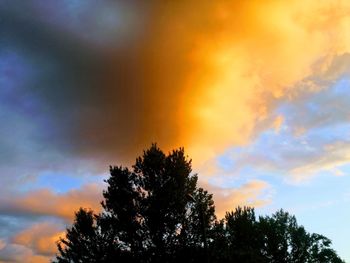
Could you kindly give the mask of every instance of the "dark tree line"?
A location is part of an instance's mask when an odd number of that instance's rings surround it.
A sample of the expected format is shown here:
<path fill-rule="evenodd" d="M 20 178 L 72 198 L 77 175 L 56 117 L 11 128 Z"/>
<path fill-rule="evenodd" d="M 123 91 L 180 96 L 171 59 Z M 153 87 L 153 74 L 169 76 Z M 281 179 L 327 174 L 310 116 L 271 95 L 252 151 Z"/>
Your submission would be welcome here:
<path fill-rule="evenodd" d="M 166 155 L 155 145 L 153 145 L 137 159 L 131 170 L 120 166 L 110 168 L 110 177 L 106 182 L 108 186 L 103 193 L 104 199 L 101 204 L 103 209 L 101 213 L 95 214 L 91 210 L 81 209 L 76 213 L 74 224 L 67 230 L 66 236 L 57 243 L 59 252 L 54 261 L 60 263 L 81 262 L 85 263 L 124 262 L 202 262 L 303 263 L 339 263 L 343 262 L 331 247 L 331 241 L 322 235 L 308 233 L 303 227 L 298 225 L 295 217 L 281 210 L 270 216 L 262 216 L 256 218 L 253 208 L 246 207 L 227 212 L 225 218 L 221 220 L 216 219 L 212 195 L 202 188 L 197 187 L 197 175 L 192 174 L 191 161 L 187 159 L 182 148 Z"/>

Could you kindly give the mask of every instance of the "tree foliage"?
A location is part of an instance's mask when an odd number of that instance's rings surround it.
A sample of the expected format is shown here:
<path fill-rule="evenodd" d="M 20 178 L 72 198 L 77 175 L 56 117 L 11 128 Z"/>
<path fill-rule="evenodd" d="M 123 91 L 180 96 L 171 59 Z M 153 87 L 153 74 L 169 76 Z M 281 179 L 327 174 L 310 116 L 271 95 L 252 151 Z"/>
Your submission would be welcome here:
<path fill-rule="evenodd" d="M 106 180 L 107 188 L 103 193 L 102 212 L 96 215 L 90 210 L 81 209 L 77 212 L 73 225 L 67 229 L 66 237 L 61 239 L 58 244 L 58 254 L 54 261 L 59 263 L 78 262 L 184 262 L 219 262 L 308 263 L 334 263 L 343 262 L 331 247 L 331 241 L 322 235 L 308 233 L 303 227 L 298 225 L 295 217 L 281 210 L 270 216 L 261 216 L 257 219 L 253 208 L 239 207 L 231 212 L 227 212 L 223 220 L 216 220 L 213 198 L 207 191 L 197 186 L 198 175 L 192 174 L 191 161 L 185 156 L 183 148 L 173 151 L 166 156 L 156 145 L 153 145 L 138 158 L 131 169 L 119 166 L 110 167 L 110 178 Z"/>

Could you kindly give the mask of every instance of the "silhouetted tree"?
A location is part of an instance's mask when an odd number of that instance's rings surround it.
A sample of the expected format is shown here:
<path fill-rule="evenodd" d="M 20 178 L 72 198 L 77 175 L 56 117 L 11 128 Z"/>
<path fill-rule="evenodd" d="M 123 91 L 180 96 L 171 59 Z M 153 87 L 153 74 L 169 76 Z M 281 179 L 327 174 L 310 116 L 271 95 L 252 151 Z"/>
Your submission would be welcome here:
<path fill-rule="evenodd" d="M 58 249 L 60 253 L 60 256 L 57 256 L 57 262 L 65 263 L 68 262 L 96 262 L 99 257 L 99 248 L 97 245 L 97 238 L 96 227 L 93 212 L 89 210 L 80 209 L 76 214 L 76 218 L 72 227 L 67 230 L 66 238 L 61 240 L 58 244 Z"/>
<path fill-rule="evenodd" d="M 261 216 L 256 220 L 254 209 L 247 207 L 242 208 L 238 207 L 234 212 L 228 212 L 223 220 L 216 223 L 212 230 L 213 234 L 212 251 L 213 262 L 243 262 L 280 263 L 313 263 L 318 262 L 339 263 L 343 262 L 337 255 L 334 250 L 330 248 L 331 243 L 329 239 L 317 234 L 311 234 L 307 233 L 304 227 L 298 225 L 295 217 L 290 215 L 281 209 L 271 216 Z"/>
<path fill-rule="evenodd" d="M 303 226 L 299 226 L 295 217 L 282 210 L 280 210 L 271 216 L 260 217 L 258 223 L 258 229 L 262 253 L 265 258 L 265 262 L 292 263 L 305 263 L 326 262 L 330 263 L 343 262 L 330 247 L 331 241 L 323 236 L 316 234 L 311 234 L 306 231 Z"/>
<path fill-rule="evenodd" d="M 229 257 L 230 261 L 243 262 L 262 262 L 262 257 L 260 253 L 260 249 L 259 238 L 257 228 L 257 224 L 254 209 L 247 207 L 243 208 L 239 207 L 234 212 L 226 213 L 225 222 L 226 220 L 226 232 L 228 237 L 229 253 Z"/>
<path fill-rule="evenodd" d="M 201 188 L 197 187 L 197 175 L 191 173 L 191 161 L 186 158 L 183 149 L 175 150 L 166 155 L 154 144 L 140 156 L 131 170 L 123 167 L 110 167 L 110 178 L 106 180 L 107 188 L 103 193 L 102 212 L 98 215 L 93 215 L 91 211 L 80 210 L 76 215 L 76 219 L 72 228 L 67 230 L 67 235 L 59 244 L 59 254 L 56 258 L 57 262 L 111 262 L 127 260 L 127 262 L 177 262 L 182 259 L 190 262 L 187 253 L 191 253 L 193 259 L 205 257 L 205 250 L 208 240 L 204 240 L 204 234 L 210 230 L 215 220 L 214 204 L 211 195 Z M 84 232 L 79 233 L 81 222 L 90 227 L 90 231 L 86 238 Z M 79 259 L 79 252 L 86 253 Z M 86 257 L 91 261 L 85 261 Z M 84 252 L 89 249 L 89 253 Z"/>
<path fill-rule="evenodd" d="M 339 258 L 334 250 L 330 248 L 331 242 L 329 239 L 321 235 L 317 234 L 311 234 L 310 236 L 311 244 L 308 248 L 308 250 L 309 258 L 307 262 L 318 263 L 344 263 L 344 261 L 343 261 Z"/>
<path fill-rule="evenodd" d="M 110 177 L 106 180 L 107 188 L 103 191 L 102 212 L 96 215 L 90 210 L 81 209 L 76 213 L 73 225 L 67 229 L 66 237 L 61 239 L 58 244 L 58 254 L 54 262 L 63 263 L 84 262 L 132 262 L 150 263 L 157 262 L 196 262 L 283 263 L 339 263 L 343 262 L 330 247 L 330 240 L 320 235 L 307 233 L 303 227 L 298 225 L 295 217 L 281 210 L 271 216 L 260 216 L 257 221 L 253 208 L 246 207 L 227 212 L 225 218 L 219 221 L 216 220 L 213 198 L 207 191 L 197 186 L 197 175 L 192 174 L 191 161 L 186 157 L 182 148 L 166 155 L 154 144 L 139 157 L 131 169 L 119 166 L 110 167 Z"/>

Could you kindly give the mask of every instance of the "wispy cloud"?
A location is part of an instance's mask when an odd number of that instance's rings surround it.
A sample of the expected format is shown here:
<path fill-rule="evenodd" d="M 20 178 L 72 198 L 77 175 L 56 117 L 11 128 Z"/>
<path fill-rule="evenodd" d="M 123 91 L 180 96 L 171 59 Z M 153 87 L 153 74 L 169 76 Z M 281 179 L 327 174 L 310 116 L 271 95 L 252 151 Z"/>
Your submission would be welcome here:
<path fill-rule="evenodd" d="M 225 187 L 215 186 L 211 184 L 204 184 L 204 189 L 206 189 L 213 194 L 214 199 L 215 203 L 216 214 L 218 218 L 223 218 L 225 215 L 225 213 L 234 210 L 238 206 L 247 206 L 258 207 L 263 206 L 269 204 L 272 200 L 273 194 L 273 190 L 271 186 L 266 182 L 259 180 L 253 180 L 241 185 L 230 188 Z"/>
<path fill-rule="evenodd" d="M 63 237 L 65 234 L 64 229 L 60 226 L 56 224 L 48 223 L 43 223 L 39 224 L 35 224 L 21 232 L 17 234 L 11 238 L 11 244 L 15 244 L 23 246 L 31 249 L 36 254 L 44 256 L 54 256 L 57 252 L 57 248 L 56 244 L 60 237 Z"/>
<path fill-rule="evenodd" d="M 50 257 L 43 256 L 34 254 L 32 250 L 26 247 L 21 245 L 11 244 L 6 244 L 0 251 L 0 261 L 3 262 L 14 262 L 18 263 L 22 262 L 35 263 L 46 263 L 50 261 Z"/>
<path fill-rule="evenodd" d="M 102 185 L 91 184 L 89 185 L 85 185 L 79 189 L 73 189 L 65 193 L 58 194 L 49 189 L 43 189 L 22 193 L 23 194 L 18 193 L 17 196 L 2 196 L 0 199 L 0 214 L 4 215 L 29 216 L 50 216 L 62 218 L 70 222 L 74 217 L 74 212 L 78 210 L 81 207 L 90 208 L 98 212 L 100 209 L 100 202 L 102 199 Z"/>

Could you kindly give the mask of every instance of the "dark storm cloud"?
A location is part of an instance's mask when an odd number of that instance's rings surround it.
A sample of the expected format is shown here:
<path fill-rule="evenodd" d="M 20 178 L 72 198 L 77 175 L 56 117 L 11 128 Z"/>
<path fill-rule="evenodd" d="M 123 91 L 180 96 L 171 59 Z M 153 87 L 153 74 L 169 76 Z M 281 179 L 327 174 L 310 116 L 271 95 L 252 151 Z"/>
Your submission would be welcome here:
<path fill-rule="evenodd" d="M 11 100 L 11 105 L 14 110 L 19 111 L 25 107 L 25 103 L 28 99 L 29 95 L 37 100 L 37 107 L 32 116 L 28 116 L 28 112 L 23 112 L 22 115 L 32 118 L 37 118 L 39 114 L 42 118 L 42 121 L 49 120 L 45 131 L 42 131 L 42 135 L 52 134 L 55 138 L 49 137 L 51 143 L 56 141 L 58 145 L 65 142 L 60 136 L 64 136 L 66 132 L 71 133 L 77 120 L 72 111 L 72 107 L 76 102 L 76 106 L 85 103 L 95 90 L 92 83 L 96 82 L 98 65 L 100 64 L 97 54 L 71 36 L 62 32 L 53 31 L 45 25 L 27 15 L 25 5 L 22 9 L 9 8 L 6 10 L 0 10 L 1 24 L 0 22 L 1 38 L 1 47 L 2 53 L 13 52 L 18 56 L 24 58 L 29 62 L 30 66 L 35 68 L 37 74 L 28 78 L 26 83 L 19 84 L 17 89 L 12 90 L 12 94 L 5 99 Z M 10 65 L 9 72 L 15 70 Z M 24 76 L 15 76 L 20 78 Z M 18 82 L 21 80 L 13 80 Z"/>
<path fill-rule="evenodd" d="M 0 47 L 3 53 L 13 52 L 18 56 L 25 59 L 36 72 L 15 90 L 11 90 L 11 97 L 7 93 L 5 100 L 13 100 L 7 108 L 10 112 L 23 110 L 20 114 L 28 122 L 35 123 L 38 132 L 28 140 L 45 146 L 46 153 L 51 149 L 67 155 L 90 157 L 103 160 L 104 165 L 117 159 L 127 161 L 131 159 L 145 147 L 155 141 L 166 147 L 176 142 L 179 136 L 178 103 L 180 84 L 184 81 L 186 45 L 177 46 L 176 39 L 179 43 L 186 42 L 184 38 L 179 39 L 162 24 L 169 22 L 161 18 L 153 19 L 159 10 L 155 5 L 130 2 L 128 6 L 111 1 L 88 1 L 78 2 L 69 12 L 76 12 L 76 16 L 68 16 L 67 6 L 70 1 L 63 1 L 53 7 L 48 2 L 34 1 L 5 1 L 0 7 Z M 107 21 L 106 31 L 102 37 L 99 29 L 94 29 L 107 15 L 115 18 Z M 28 111 L 24 108 L 28 99 L 35 101 L 35 107 Z M 0 121 L 14 123 L 14 117 L 4 117 Z M 1 136 L 10 135 L 7 129 Z M 81 9 L 78 5 L 90 5 Z M 107 7 L 100 11 L 102 5 Z M 158 26 L 159 21 L 162 27 Z"/>
<path fill-rule="evenodd" d="M 14 53 L 18 56 L 26 59 L 31 67 L 35 68 L 36 74 L 32 74 L 26 81 L 12 90 L 2 95 L 7 104 L 7 110 L 11 112 L 15 111 L 29 122 L 33 121 L 42 129 L 31 140 L 35 140 L 49 148 L 57 148 L 67 153 L 90 154 L 93 150 L 97 155 L 101 152 L 117 152 L 116 148 L 123 150 L 129 150 L 129 145 L 137 143 L 139 134 L 146 132 L 142 128 L 144 108 L 144 96 L 145 84 L 142 79 L 141 58 L 137 53 L 139 48 L 128 45 L 127 47 L 105 48 L 90 43 L 72 32 L 62 29 L 33 16 L 33 12 L 29 12 L 37 2 L 5 1 L 0 7 L 0 46 L 3 54 Z M 13 123 L 12 129 L 16 129 L 16 122 L 13 115 L 2 116 L 2 123 Z M 26 105 L 29 99 L 34 101 L 35 106 L 28 112 Z M 2 132 L 4 137 L 12 137 L 8 128 Z M 5 73 L 13 71 L 11 64 Z M 47 17 L 53 14 L 47 13 Z M 94 16 L 93 9 L 91 15 Z M 15 76 L 6 76 L 10 78 Z"/>

